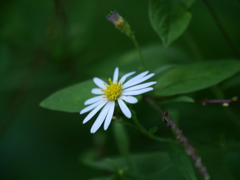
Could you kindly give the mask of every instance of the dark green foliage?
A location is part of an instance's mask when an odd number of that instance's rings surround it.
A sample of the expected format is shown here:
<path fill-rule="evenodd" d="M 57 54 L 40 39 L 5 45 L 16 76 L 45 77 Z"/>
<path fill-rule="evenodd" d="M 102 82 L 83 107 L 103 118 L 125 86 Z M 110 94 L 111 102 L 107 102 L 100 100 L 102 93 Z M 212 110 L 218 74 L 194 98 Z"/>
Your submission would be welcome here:
<path fill-rule="evenodd" d="M 192 145 L 208 170 L 212 180 L 233 180 L 240 179 L 239 167 L 240 163 L 240 110 L 240 102 L 230 103 L 227 108 L 219 104 L 196 104 L 205 100 L 227 100 L 240 95 L 240 60 L 217 26 L 203 1 L 185 0 L 160 0 L 140 1 L 119 0 L 115 1 L 81 0 L 34 0 L 2 1 L 0 8 L 1 13 L 0 24 L 0 167 L 0 180 L 63 180 L 67 179 L 100 180 L 134 179 L 139 180 L 166 180 L 203 179 L 183 149 L 177 145 L 162 142 L 150 137 L 175 140 L 175 136 L 162 120 L 161 116 L 139 95 L 137 104 L 129 106 L 137 115 L 139 121 L 145 129 L 145 137 L 131 119 L 122 119 L 117 106 L 115 116 L 119 119 L 113 120 L 106 132 L 101 127 L 94 135 L 89 132 L 96 116 L 83 126 L 82 121 L 86 115 L 79 115 L 79 111 L 84 108 L 84 101 L 93 96 L 90 91 L 95 85 L 92 80 L 96 76 L 106 81 L 112 74 L 115 67 L 120 67 L 120 76 L 131 71 L 141 72 L 141 62 L 138 52 L 129 38 L 125 34 L 121 33 L 106 19 L 106 15 L 115 8 L 129 23 L 140 45 L 147 70 L 156 74 L 151 80 L 159 82 L 154 87 L 154 91 L 148 94 L 163 111 L 168 111 L 170 117 L 179 127 Z M 228 38 L 238 51 L 240 51 L 239 30 L 240 2 L 229 0 L 209 1 L 227 33 Z"/>

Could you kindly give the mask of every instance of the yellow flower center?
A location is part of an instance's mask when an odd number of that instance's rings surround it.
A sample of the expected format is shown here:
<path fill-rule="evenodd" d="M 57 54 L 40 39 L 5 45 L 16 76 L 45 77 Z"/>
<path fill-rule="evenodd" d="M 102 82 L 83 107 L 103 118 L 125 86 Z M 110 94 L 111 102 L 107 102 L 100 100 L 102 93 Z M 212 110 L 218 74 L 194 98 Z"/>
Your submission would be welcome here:
<path fill-rule="evenodd" d="M 120 84 L 114 84 L 110 78 L 108 80 L 110 83 L 110 85 L 105 84 L 106 86 L 106 90 L 102 90 L 105 94 L 106 95 L 105 98 L 106 98 L 110 101 L 114 101 L 119 98 L 122 92 L 122 85 Z"/>

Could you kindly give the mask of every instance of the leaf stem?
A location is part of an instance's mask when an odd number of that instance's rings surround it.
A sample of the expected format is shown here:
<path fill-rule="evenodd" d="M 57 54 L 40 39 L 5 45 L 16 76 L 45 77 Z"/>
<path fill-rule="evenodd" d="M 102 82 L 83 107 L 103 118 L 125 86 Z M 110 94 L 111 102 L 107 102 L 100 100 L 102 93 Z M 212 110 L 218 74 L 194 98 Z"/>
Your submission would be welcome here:
<path fill-rule="evenodd" d="M 235 55 L 236 58 L 240 59 L 240 54 L 237 49 L 236 47 L 230 38 L 227 32 L 223 26 L 220 20 L 214 10 L 210 3 L 209 4 L 208 0 L 203 0 L 204 3 L 208 9 L 212 17 L 220 31 L 227 42 L 231 49 Z"/>

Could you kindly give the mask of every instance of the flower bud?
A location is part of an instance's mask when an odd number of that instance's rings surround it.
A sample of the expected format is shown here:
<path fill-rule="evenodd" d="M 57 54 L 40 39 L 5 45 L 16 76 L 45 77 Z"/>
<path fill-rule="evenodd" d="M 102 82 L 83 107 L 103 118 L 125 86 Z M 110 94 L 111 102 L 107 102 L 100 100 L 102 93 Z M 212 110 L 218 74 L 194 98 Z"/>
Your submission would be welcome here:
<path fill-rule="evenodd" d="M 107 21 L 108 20 L 114 24 L 116 28 L 122 28 L 120 27 L 124 24 L 125 20 L 121 17 L 117 11 L 115 11 L 111 12 L 107 17 Z"/>
<path fill-rule="evenodd" d="M 131 30 L 130 26 L 125 20 L 122 16 L 120 16 L 118 12 L 116 10 L 112 12 L 109 12 L 111 13 L 107 16 L 107 20 L 108 20 L 114 24 L 116 28 L 120 30 L 122 32 L 131 37 L 132 36 L 134 36 L 132 31 Z"/>

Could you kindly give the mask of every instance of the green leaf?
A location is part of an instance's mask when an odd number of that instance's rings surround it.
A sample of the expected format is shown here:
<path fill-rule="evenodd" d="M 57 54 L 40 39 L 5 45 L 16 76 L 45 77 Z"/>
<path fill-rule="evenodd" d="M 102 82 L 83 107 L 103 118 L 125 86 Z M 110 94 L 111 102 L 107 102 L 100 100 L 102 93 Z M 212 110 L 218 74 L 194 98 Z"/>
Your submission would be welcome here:
<path fill-rule="evenodd" d="M 230 77 L 239 71 L 240 71 L 240 62 L 235 60 L 225 60 L 227 61 L 222 61 L 202 62 L 198 63 L 179 66 L 170 69 L 161 75 L 157 80 L 158 83 L 155 85 L 156 95 L 161 96 L 166 96 L 197 91 L 217 84 L 226 79 Z"/>
<path fill-rule="evenodd" d="M 168 99 L 160 101 L 161 104 L 174 103 L 179 102 L 183 102 L 194 103 L 195 102 L 194 99 L 190 98 L 192 97 L 186 96 L 179 96 L 175 97 Z"/>
<path fill-rule="evenodd" d="M 163 42 L 164 46 L 167 47 L 181 35 L 186 29 L 190 22 L 192 16 L 189 10 L 189 8 L 195 0 L 150 0 L 149 11 L 150 20 L 152 25 L 154 29 L 158 34 Z"/>
<path fill-rule="evenodd" d="M 189 158 L 184 150 L 177 145 L 176 145 L 172 143 L 170 145 L 170 142 L 167 146 L 167 149 L 170 157 L 172 161 L 178 169 L 183 175 L 187 180 L 197 180 L 191 163 L 189 159 Z"/>
<path fill-rule="evenodd" d="M 83 82 L 64 89 L 57 92 L 53 94 L 40 103 L 40 106 L 53 110 L 63 111 L 68 112 L 78 112 L 85 107 L 84 102 L 86 100 L 94 96 L 93 95 L 91 92 L 91 89 L 95 87 L 95 86 L 92 80 L 88 80 L 88 81 Z"/>

